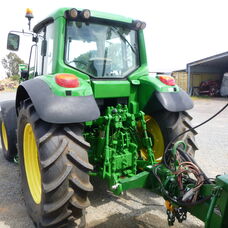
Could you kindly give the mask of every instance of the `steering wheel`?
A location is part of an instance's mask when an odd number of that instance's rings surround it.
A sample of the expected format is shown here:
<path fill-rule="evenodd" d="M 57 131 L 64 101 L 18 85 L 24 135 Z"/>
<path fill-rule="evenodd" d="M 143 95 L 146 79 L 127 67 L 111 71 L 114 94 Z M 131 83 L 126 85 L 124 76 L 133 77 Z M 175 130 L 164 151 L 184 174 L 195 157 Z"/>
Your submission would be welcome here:
<path fill-rule="evenodd" d="M 86 66 L 88 65 L 88 63 L 81 60 L 73 60 L 69 62 L 69 64 L 72 63 L 78 64 L 76 63 L 82 64 Z"/>

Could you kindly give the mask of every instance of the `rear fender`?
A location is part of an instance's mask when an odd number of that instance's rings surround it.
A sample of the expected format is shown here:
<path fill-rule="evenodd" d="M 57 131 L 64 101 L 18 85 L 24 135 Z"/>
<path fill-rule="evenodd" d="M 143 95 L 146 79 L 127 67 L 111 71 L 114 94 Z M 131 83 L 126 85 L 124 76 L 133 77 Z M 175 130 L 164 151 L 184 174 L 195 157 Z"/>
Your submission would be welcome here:
<path fill-rule="evenodd" d="M 154 77 L 151 77 L 145 76 L 141 78 L 140 79 L 140 83 L 138 95 L 140 109 L 149 114 L 153 112 L 162 110 L 163 109 L 167 110 L 171 112 L 176 112 L 185 111 L 190 109 L 193 108 L 193 103 L 189 95 L 184 91 L 176 85 L 174 86 L 168 86 L 164 84 L 158 79 Z"/>
<path fill-rule="evenodd" d="M 37 113 L 42 120 L 47 122 L 54 123 L 77 123 L 89 121 L 99 118 L 100 113 L 99 109 L 94 98 L 92 94 L 87 96 L 59 96 L 53 93 L 53 92 L 49 85 L 43 80 L 39 78 L 35 78 L 24 82 L 19 85 L 17 92 L 16 100 L 16 104 L 17 110 L 20 106 L 20 104 L 24 99 L 30 98 L 34 106 Z"/>

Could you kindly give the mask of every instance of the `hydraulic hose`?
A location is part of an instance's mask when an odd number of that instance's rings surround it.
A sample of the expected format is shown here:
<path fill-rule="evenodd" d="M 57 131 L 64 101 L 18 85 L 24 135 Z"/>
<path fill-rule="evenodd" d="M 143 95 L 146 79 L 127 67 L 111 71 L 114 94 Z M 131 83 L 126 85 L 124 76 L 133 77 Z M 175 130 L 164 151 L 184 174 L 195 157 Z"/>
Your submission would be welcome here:
<path fill-rule="evenodd" d="M 205 124 L 214 118 L 218 115 L 228 107 L 228 102 L 225 106 L 212 116 L 210 118 L 203 122 L 199 124 L 194 127 L 191 127 L 187 130 L 181 133 L 172 139 L 167 145 L 165 149 L 163 159 L 162 161 L 166 167 L 167 168 L 171 170 L 171 169 L 167 163 L 167 162 L 166 158 L 167 160 L 168 151 L 173 142 L 179 137 L 184 134 L 201 126 Z"/>
<path fill-rule="evenodd" d="M 199 170 L 203 176 L 205 180 L 205 183 L 210 184 L 212 183 L 210 180 L 202 170 L 196 162 L 190 155 L 180 148 L 177 148 L 177 149 L 181 155 L 184 159 L 189 161 L 196 165 Z"/>

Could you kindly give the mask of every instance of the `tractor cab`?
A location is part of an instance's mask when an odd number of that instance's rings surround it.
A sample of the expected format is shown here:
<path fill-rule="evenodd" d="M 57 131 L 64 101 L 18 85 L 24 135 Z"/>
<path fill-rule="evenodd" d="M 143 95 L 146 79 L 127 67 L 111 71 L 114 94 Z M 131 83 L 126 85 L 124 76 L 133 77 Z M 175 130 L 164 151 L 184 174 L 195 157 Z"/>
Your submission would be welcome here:
<path fill-rule="evenodd" d="M 95 23 L 95 22 L 88 23 L 80 21 L 67 21 L 66 28 L 65 59 L 65 63 L 69 66 L 75 69 L 83 72 L 94 78 L 124 78 L 139 67 L 139 60 L 137 38 L 137 31 L 124 27 L 119 26 Z"/>
<path fill-rule="evenodd" d="M 145 49 L 142 31 L 147 25 L 143 22 L 120 16 L 87 10 L 81 10 L 64 8 L 56 11 L 50 16 L 34 26 L 32 33 L 34 44 L 31 49 L 29 64 L 29 79 L 38 76 L 58 73 L 63 72 L 71 73 L 83 79 L 117 79 L 125 78 L 129 76 L 140 68 L 144 64 L 146 72 L 147 70 L 145 50 L 140 56 L 140 49 Z M 14 51 L 19 49 L 19 39 L 17 34 L 10 33 L 8 37 L 8 44 L 7 48 L 13 50 L 9 47 L 17 45 Z M 31 17 L 29 17 L 29 27 L 30 25 Z"/>

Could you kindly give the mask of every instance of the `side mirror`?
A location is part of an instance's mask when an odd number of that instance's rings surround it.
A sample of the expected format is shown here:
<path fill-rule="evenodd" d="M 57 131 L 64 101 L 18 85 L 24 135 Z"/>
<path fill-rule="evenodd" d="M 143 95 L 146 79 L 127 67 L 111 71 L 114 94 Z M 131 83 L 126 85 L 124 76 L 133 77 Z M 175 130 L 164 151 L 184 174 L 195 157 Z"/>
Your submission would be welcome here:
<path fill-rule="evenodd" d="M 8 34 L 7 45 L 7 49 L 13 51 L 18 51 L 19 47 L 20 40 L 20 36 L 16 34 L 10 33 Z"/>

